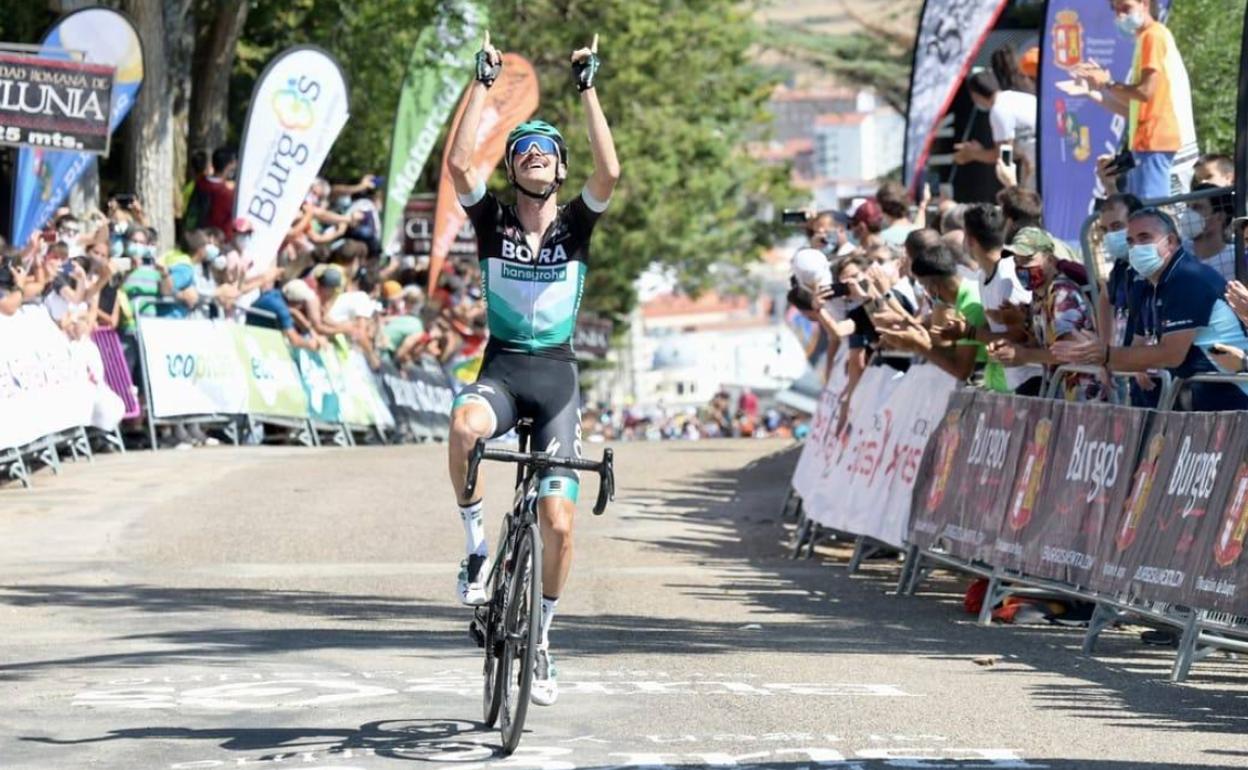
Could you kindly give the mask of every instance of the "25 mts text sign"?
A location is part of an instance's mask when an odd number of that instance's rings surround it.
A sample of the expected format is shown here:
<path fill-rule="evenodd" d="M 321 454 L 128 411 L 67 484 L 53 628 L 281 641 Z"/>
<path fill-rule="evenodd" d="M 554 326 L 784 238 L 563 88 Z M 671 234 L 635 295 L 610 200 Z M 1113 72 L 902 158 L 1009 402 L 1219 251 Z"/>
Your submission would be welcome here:
<path fill-rule="evenodd" d="M 109 66 L 72 61 L 0 53 L 0 144 L 107 154 L 110 135 L 110 115 L 115 69 Z"/>

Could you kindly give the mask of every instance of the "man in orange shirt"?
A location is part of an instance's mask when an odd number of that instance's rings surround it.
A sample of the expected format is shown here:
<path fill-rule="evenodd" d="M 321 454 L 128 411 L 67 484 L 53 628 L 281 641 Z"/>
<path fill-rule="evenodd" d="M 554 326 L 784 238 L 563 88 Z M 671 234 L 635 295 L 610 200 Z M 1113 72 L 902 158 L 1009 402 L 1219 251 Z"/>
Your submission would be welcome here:
<path fill-rule="evenodd" d="M 1135 53 L 1129 82 L 1115 82 L 1109 71 L 1094 62 L 1085 62 L 1076 66 L 1072 73 L 1094 89 L 1094 96 L 1105 108 L 1128 118 L 1127 144 L 1136 166 L 1127 173 L 1125 190 L 1144 200 L 1164 198 L 1171 195 L 1171 167 L 1175 154 L 1184 145 L 1185 124 L 1191 121 L 1191 91 L 1186 69 L 1171 32 L 1152 16 L 1148 0 L 1110 0 L 1116 14 L 1116 25 L 1122 34 L 1136 37 Z"/>

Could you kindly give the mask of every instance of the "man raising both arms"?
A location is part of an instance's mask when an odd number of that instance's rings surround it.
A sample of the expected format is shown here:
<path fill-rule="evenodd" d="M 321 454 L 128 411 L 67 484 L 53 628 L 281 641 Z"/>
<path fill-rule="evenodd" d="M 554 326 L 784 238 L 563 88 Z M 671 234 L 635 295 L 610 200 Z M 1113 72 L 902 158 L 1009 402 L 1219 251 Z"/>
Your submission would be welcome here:
<path fill-rule="evenodd" d="M 461 565 L 458 586 L 460 600 L 467 605 L 484 604 L 487 549 L 479 484 L 476 499 L 466 499 L 463 493 L 470 450 L 478 439 L 497 437 L 509 431 L 520 417 L 533 419 L 533 448 L 566 458 L 581 456 L 578 372 L 571 343 L 589 261 L 589 240 L 596 221 L 606 209 L 620 173 L 612 137 L 595 92 L 594 81 L 599 65 L 597 42 L 572 54 L 572 72 L 585 108 L 594 169 L 581 193 L 565 206 L 558 206 L 555 195 L 567 175 L 567 148 L 557 128 L 537 119 L 523 123 L 508 135 L 504 160 L 508 180 L 516 191 L 515 205 L 502 204 L 487 188 L 472 166 L 476 137 L 488 90 L 501 72 L 502 58 L 487 36 L 476 59 L 476 80 L 470 87 L 469 100 L 451 144 L 448 167 L 457 194 L 475 229 L 482 271 L 490 336 L 478 380 L 463 390 L 453 404 L 448 464 L 467 538 L 467 556 Z M 531 697 L 537 705 L 552 705 L 558 696 L 555 668 L 548 650 L 550 625 L 571 565 L 572 532 L 579 482 L 575 472 L 554 468 L 540 478 L 538 507 L 543 547 L 542 633 Z"/>

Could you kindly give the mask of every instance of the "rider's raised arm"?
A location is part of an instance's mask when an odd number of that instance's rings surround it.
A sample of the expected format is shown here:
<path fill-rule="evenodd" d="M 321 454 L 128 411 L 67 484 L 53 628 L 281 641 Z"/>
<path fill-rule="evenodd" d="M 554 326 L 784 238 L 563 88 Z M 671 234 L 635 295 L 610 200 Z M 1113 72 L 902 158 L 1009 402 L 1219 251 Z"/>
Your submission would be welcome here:
<path fill-rule="evenodd" d="M 475 80 L 469 85 L 469 99 L 455 133 L 451 138 L 451 151 L 448 157 L 448 168 L 456 193 L 460 196 L 468 196 L 484 187 L 484 180 L 479 179 L 472 163 L 476 148 L 477 134 L 488 91 L 501 70 L 502 60 L 501 55 L 490 43 L 489 34 L 487 30 L 481 50 L 476 55 Z"/>
<path fill-rule="evenodd" d="M 609 200 L 620 176 L 620 167 L 610 128 L 601 108 L 594 85 L 594 78 L 599 67 L 597 52 L 598 39 L 596 34 L 590 47 L 576 51 L 572 56 L 574 79 L 581 93 L 586 115 L 594 169 L 586 185 L 587 192 L 598 202 L 605 205 Z"/>

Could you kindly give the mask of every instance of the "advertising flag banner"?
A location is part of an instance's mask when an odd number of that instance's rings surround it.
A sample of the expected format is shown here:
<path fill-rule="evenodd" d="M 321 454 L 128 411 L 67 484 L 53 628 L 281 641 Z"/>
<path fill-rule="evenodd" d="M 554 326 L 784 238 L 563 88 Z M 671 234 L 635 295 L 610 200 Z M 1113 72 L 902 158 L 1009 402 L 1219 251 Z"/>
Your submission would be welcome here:
<path fill-rule="evenodd" d="M 350 115 L 347 85 L 342 69 L 330 54 L 314 46 L 297 46 L 284 50 L 265 68 L 254 88 L 242 141 L 235 202 L 235 216 L 250 220 L 254 233 L 244 255 L 251 275 L 267 270 L 275 261 L 276 255 L 313 182 Z"/>
<path fill-rule="evenodd" d="M 440 3 L 437 18 L 417 38 L 400 94 L 393 135 L 380 242 L 388 253 L 397 253 L 401 246 L 404 210 L 442 128 L 447 121 L 471 75 L 475 52 L 486 23 L 486 10 L 477 0 L 453 0 Z"/>
<path fill-rule="evenodd" d="M 94 134 L 95 150 L 26 146 L 18 151 L 13 200 L 12 243 L 25 246 L 33 233 L 46 224 L 96 158 L 92 152 L 106 151 L 109 137 L 129 113 L 143 80 L 143 59 L 141 41 L 131 22 L 123 14 L 104 8 L 87 8 L 67 15 L 52 28 L 42 42 L 37 55 L 41 58 L 112 71 L 113 77 L 108 93 L 108 105 L 99 104 L 100 111 L 107 117 L 106 130 L 99 145 L 100 134 Z M 81 94 L 79 104 L 87 107 L 87 94 Z"/>
<path fill-rule="evenodd" d="M 1107 68 L 1116 82 L 1128 81 L 1135 51 L 1135 38 L 1118 30 L 1113 4 L 1075 0 L 1050 0 L 1047 5 L 1038 88 L 1042 114 L 1038 123 L 1040 176 L 1044 194 L 1044 220 L 1046 229 L 1059 238 L 1071 242 L 1079 241 L 1083 224 L 1092 212 L 1100 184 L 1095 173 L 1097 156 L 1116 155 L 1124 146 L 1128 125 L 1127 118 L 1107 110 L 1070 71 L 1077 65 L 1091 61 Z M 1177 107 L 1176 113 L 1185 145 L 1194 145 L 1196 138 L 1190 101 Z M 1161 0 L 1160 9 L 1163 19 L 1171 4 L 1168 0 Z"/>
<path fill-rule="evenodd" d="M 534 114 L 539 104 L 539 86 L 536 72 L 531 64 L 518 54 L 506 53 L 503 57 L 502 72 L 489 91 L 479 127 L 472 164 L 481 180 L 487 180 L 504 156 L 507 133 Z M 443 155 L 436 205 L 428 289 L 432 292 L 443 263 L 459 231 L 467 220 L 467 216 L 457 199 L 447 166 L 450 149 L 449 141 Z M 457 108 L 450 135 L 454 135 L 467 103 L 467 93 Z"/>
<path fill-rule="evenodd" d="M 926 0 L 921 15 L 914 53 L 908 104 L 903 179 L 912 189 L 917 189 L 925 168 L 937 125 L 945 115 L 981 47 L 1007 5 L 1009 0 Z"/>

